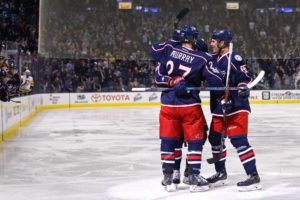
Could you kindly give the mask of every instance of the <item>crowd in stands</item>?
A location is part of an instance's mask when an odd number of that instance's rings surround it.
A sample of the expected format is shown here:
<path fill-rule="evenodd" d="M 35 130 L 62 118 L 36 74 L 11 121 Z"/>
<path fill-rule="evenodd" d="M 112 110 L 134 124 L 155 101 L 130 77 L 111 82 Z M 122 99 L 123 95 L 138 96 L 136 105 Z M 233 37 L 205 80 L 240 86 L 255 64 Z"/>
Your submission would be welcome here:
<path fill-rule="evenodd" d="M 44 15 L 40 34 L 41 38 L 40 42 L 40 52 L 47 57 L 58 58 L 97 58 L 110 57 L 110 59 L 129 57 L 136 59 L 146 58 L 147 54 L 141 54 L 140 49 L 144 49 L 138 44 L 138 39 L 134 32 L 140 24 L 139 24 L 137 15 L 131 12 L 126 12 L 118 11 L 116 1 L 105 0 L 92 3 L 91 1 L 78 1 L 74 4 L 64 5 L 67 1 L 60 1 L 56 4 L 49 1 L 45 6 Z M 68 10 L 64 9 L 68 6 Z"/>
<path fill-rule="evenodd" d="M 26 1 L 14 0 L 0 0 L 0 51 L 6 45 L 4 41 L 13 41 L 18 43 L 21 51 L 25 53 L 33 54 L 37 54 L 38 46 L 38 30 L 39 8 L 39 3 L 38 5 L 39 0 L 30 0 Z"/>
<path fill-rule="evenodd" d="M 66 59 L 40 59 L 36 71 L 38 71 L 37 87 L 36 89 L 40 92 L 84 92 L 106 92 L 129 91 L 134 87 L 155 87 L 154 75 L 155 67 L 154 62 L 146 60 L 141 61 L 137 60 L 117 60 L 110 62 L 107 60 L 96 60 L 78 59 L 74 60 Z"/>
<path fill-rule="evenodd" d="M 41 31 L 42 40 L 41 48 L 47 57 L 92 58 L 96 57 L 101 58 L 108 55 L 119 58 L 126 56 L 140 59 L 148 57 L 149 47 L 152 43 L 160 42 L 170 37 L 174 29 L 173 22 L 174 17 L 180 8 L 188 6 L 193 8 L 190 14 L 186 16 L 184 22 L 196 25 L 199 30 L 202 37 L 208 41 L 213 31 L 217 29 L 229 29 L 235 34 L 234 39 L 235 49 L 247 58 L 292 58 L 299 57 L 300 53 L 300 5 L 299 1 L 291 1 L 278 5 L 275 3 L 268 5 L 271 1 L 267 1 L 263 3 L 259 0 L 248 2 L 240 2 L 240 8 L 238 11 L 234 10 L 227 10 L 225 6 L 225 1 L 216 1 L 213 3 L 209 0 L 177 0 L 175 4 L 170 1 L 151 1 L 151 4 L 139 3 L 144 7 L 149 5 L 159 8 L 158 12 L 144 12 L 140 10 L 118 10 L 116 2 L 79 1 L 75 4 L 71 4 L 67 6 L 62 4 L 70 1 L 65 0 L 58 4 L 44 5 L 48 9 L 43 12 L 43 21 Z M 298 11 L 286 13 L 279 9 L 285 6 L 296 8 L 298 7 Z"/>
<path fill-rule="evenodd" d="M 273 1 L 265 1 L 263 5 L 261 0 L 254 0 L 250 3 L 241 2 L 239 11 L 225 10 L 225 1 L 217 1 L 213 4 L 208 0 L 199 1 L 195 0 L 178 0 L 176 5 L 170 0 L 163 1 L 155 0 L 149 2 L 138 1 L 145 6 L 155 6 L 159 8 L 158 12 L 154 13 L 137 10 L 117 10 L 117 1 L 103 0 L 104 1 L 80 0 L 73 4 L 68 0 L 56 0 L 46 1 L 30 0 L 26 1 L 14 0 L 0 0 L 1 27 L 0 31 L 1 41 L 17 41 L 20 45 L 21 53 L 26 53 L 27 61 L 29 53 L 31 62 L 20 63 L 22 72 L 29 68 L 35 80 L 35 90 L 40 92 L 127 91 L 132 87 L 155 87 L 153 76 L 156 65 L 150 59 L 148 54 L 150 45 L 156 42 L 160 42 L 170 37 L 174 29 L 173 25 L 174 15 L 183 7 L 189 7 L 193 8 L 182 22 L 196 25 L 200 32 L 201 37 L 208 41 L 213 30 L 225 28 L 234 31 L 234 49 L 242 54 L 246 59 L 251 71 L 255 74 L 262 69 L 266 71 L 264 82 L 260 89 L 292 89 L 299 88 L 300 81 L 300 1 L 285 1 L 277 0 L 278 5 Z M 299 8 L 297 12 L 285 13 L 273 8 L 285 7 Z M 39 49 L 40 54 L 39 59 L 33 55 L 37 55 L 38 33 L 40 38 Z M 38 27 L 39 9 L 42 9 L 41 27 Z"/>
<path fill-rule="evenodd" d="M 186 18 L 187 23 L 195 24 L 200 31 L 200 35 L 208 42 L 212 32 L 217 29 L 230 29 L 234 34 L 234 49 L 239 52 L 246 58 L 291 58 L 300 57 L 300 1 L 289 1 L 279 5 L 274 0 L 272 4 L 268 5 L 271 1 L 263 1 L 258 0 L 249 2 L 244 1 L 240 1 L 240 8 L 238 11 L 225 9 L 225 1 L 217 1 L 213 3 L 208 0 L 198 1 L 189 1 L 193 10 Z M 171 14 L 166 16 L 164 12 L 157 14 L 150 14 L 142 19 L 142 25 L 137 29 L 144 44 L 160 41 L 164 38 L 168 38 L 173 29 L 172 24 Z M 294 6 L 294 12 L 289 13 L 285 13 L 278 8 Z M 295 11 L 297 6 L 298 8 L 297 12 Z M 157 20 L 158 18 L 164 20 Z"/>
<path fill-rule="evenodd" d="M 39 60 L 36 70 L 38 72 L 36 80 L 36 89 L 40 92 L 96 92 L 116 92 L 129 91 L 134 87 L 155 87 L 154 75 L 155 67 L 155 63 L 150 60 L 138 60 L 118 59 L 111 62 L 107 59 L 102 60 L 74 59 L 44 59 Z M 297 89 L 300 85 L 300 59 L 247 59 L 246 61 L 255 77 L 261 68 L 267 72 L 262 83 L 258 85 L 256 89 Z"/>
<path fill-rule="evenodd" d="M 300 83 L 300 59 L 284 59 L 280 58 L 282 59 L 248 59 L 247 61 L 247 65 L 252 67 L 249 69 L 252 70 L 255 75 L 256 69 L 263 70 L 267 73 L 266 74 L 263 80 L 262 84 L 261 84 L 256 88 L 259 89 L 272 89 L 276 90 L 285 89 L 299 89 Z"/>

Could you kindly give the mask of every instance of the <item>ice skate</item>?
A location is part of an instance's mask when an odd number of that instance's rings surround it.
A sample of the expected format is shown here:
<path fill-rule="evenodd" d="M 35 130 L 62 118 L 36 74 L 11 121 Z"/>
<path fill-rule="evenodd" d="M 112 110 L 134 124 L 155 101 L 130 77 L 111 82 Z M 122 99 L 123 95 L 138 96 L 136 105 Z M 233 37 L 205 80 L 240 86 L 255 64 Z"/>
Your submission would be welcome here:
<path fill-rule="evenodd" d="M 214 187 L 218 187 L 226 185 L 228 183 L 227 178 L 227 174 L 226 169 L 224 169 L 221 171 L 215 172 L 217 173 L 206 179 L 209 182 L 210 186 Z"/>
<path fill-rule="evenodd" d="M 163 171 L 164 177 L 161 183 L 164 187 L 165 185 L 165 190 L 168 192 L 173 192 L 177 190 L 177 185 L 173 184 L 173 169 L 169 168 L 168 168 Z"/>
<path fill-rule="evenodd" d="M 238 191 L 244 192 L 248 191 L 261 190 L 262 188 L 260 184 L 260 178 L 257 172 L 255 172 L 248 176 L 248 178 L 244 181 L 242 181 L 237 183 Z"/>
<path fill-rule="evenodd" d="M 190 174 L 192 175 L 189 175 L 189 182 L 190 188 L 190 192 L 201 192 L 209 190 L 209 184 L 206 180 L 206 179 L 199 175 L 194 174 Z"/>

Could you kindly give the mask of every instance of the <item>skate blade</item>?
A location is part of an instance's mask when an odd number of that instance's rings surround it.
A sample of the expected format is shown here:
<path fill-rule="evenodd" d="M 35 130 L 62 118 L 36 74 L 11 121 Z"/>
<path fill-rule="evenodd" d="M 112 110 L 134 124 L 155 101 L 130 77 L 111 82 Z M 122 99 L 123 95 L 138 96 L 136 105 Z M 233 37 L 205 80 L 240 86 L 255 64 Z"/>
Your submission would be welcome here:
<path fill-rule="evenodd" d="M 224 186 L 228 184 L 228 181 L 226 180 L 222 180 L 218 181 L 214 183 L 210 183 L 209 186 L 212 188 Z"/>
<path fill-rule="evenodd" d="M 258 183 L 248 186 L 240 186 L 238 187 L 238 191 L 243 192 L 253 191 L 260 190 L 262 189 L 262 185 L 261 187 L 260 183 Z"/>
<path fill-rule="evenodd" d="M 210 185 L 203 186 L 191 185 L 190 188 L 190 192 L 202 192 L 206 191 L 210 189 L 209 186 Z"/>
<path fill-rule="evenodd" d="M 170 192 L 176 192 L 177 190 L 178 185 L 176 184 L 173 184 L 165 186 L 165 191 Z"/>

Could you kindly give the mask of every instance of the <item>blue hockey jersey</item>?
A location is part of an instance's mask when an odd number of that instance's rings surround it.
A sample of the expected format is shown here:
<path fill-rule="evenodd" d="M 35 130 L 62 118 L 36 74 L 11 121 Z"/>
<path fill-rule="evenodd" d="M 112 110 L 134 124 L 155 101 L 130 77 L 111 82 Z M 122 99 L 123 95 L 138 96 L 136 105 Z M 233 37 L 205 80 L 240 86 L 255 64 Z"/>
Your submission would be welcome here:
<path fill-rule="evenodd" d="M 169 40 L 164 43 L 160 44 L 156 44 L 152 46 L 152 54 L 153 58 L 158 62 L 155 73 L 155 80 L 158 87 L 168 87 L 168 84 L 171 79 L 177 76 L 182 76 L 190 88 L 191 87 L 200 87 L 202 82 L 205 78 L 203 74 L 204 69 L 205 71 L 206 63 L 212 59 L 212 55 L 205 53 L 196 51 L 192 49 L 183 47 L 175 41 Z M 199 95 L 199 91 L 191 91 L 187 95 L 178 97 L 177 97 L 171 87 L 169 90 L 162 92 L 161 101 L 162 105 L 176 107 L 190 106 L 199 104 L 201 101 Z"/>
<path fill-rule="evenodd" d="M 210 76 L 206 74 L 205 76 L 208 77 L 207 82 L 207 87 L 225 87 L 226 83 L 227 66 L 228 62 L 228 57 L 229 53 L 227 53 L 220 57 L 216 56 L 218 55 L 213 55 L 214 59 L 208 62 L 207 67 L 208 69 L 204 72 L 210 74 Z M 253 80 L 252 75 L 248 71 L 244 59 L 237 53 L 233 51 L 231 59 L 231 69 L 229 79 L 229 87 L 236 87 L 245 86 Z M 251 112 L 249 101 L 248 99 L 241 99 L 238 95 L 238 90 L 231 90 L 229 94 L 229 100 L 231 101 L 232 107 L 231 111 L 226 115 L 231 115 L 240 112 Z M 210 91 L 210 106 L 212 115 L 217 116 L 223 116 L 221 101 L 223 100 L 225 95 L 225 91 Z"/>

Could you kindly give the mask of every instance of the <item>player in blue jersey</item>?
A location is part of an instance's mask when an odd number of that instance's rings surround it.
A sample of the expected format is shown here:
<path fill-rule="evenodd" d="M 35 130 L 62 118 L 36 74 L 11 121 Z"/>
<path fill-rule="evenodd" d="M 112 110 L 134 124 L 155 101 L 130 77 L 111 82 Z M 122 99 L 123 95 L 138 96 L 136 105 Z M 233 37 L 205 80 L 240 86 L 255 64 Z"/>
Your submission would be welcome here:
<path fill-rule="evenodd" d="M 180 184 L 180 171 L 182 156 L 182 149 L 184 142 L 183 132 L 179 140 L 177 141 L 175 145 L 175 162 L 173 178 L 173 183 L 176 184 Z M 198 38 L 196 42 L 196 50 L 202 52 L 208 52 L 208 46 L 205 41 L 201 38 Z M 184 174 L 183 183 L 188 184 L 189 184 L 188 173 L 188 164 L 187 160 L 185 160 L 186 165 L 185 167 Z M 173 35 L 172 40 L 177 41 L 177 42 L 180 41 L 180 31 L 176 30 Z M 204 145 L 207 139 L 207 134 L 208 128 L 206 120 L 205 121 L 205 127 L 204 134 L 203 145 Z M 203 112 L 202 115 L 204 116 Z M 186 142 L 185 145 L 186 147 Z"/>
<path fill-rule="evenodd" d="M 178 141 L 176 141 L 175 148 L 175 162 L 173 176 L 173 183 L 176 184 L 180 184 L 180 172 L 182 156 L 182 151 L 183 143 L 186 147 L 186 142 L 185 144 L 184 141 L 183 130 Z M 196 42 L 196 50 L 202 52 L 208 52 L 208 46 L 205 41 L 201 38 L 198 38 Z M 176 44 L 180 43 L 181 38 L 180 33 L 180 29 L 178 29 L 173 32 L 172 39 L 168 42 L 175 46 Z M 187 159 L 185 160 L 186 166 L 184 172 L 184 174 L 183 183 L 188 184 L 189 184 L 188 175 L 188 164 Z M 205 123 L 205 128 L 203 144 L 204 146 L 206 139 L 207 141 L 207 135 L 208 127 L 205 119 L 204 117 Z M 204 116 L 203 112 L 201 114 Z"/>
<path fill-rule="evenodd" d="M 211 91 L 210 104 L 212 119 L 209 136 L 209 141 L 212 147 L 212 153 L 214 157 L 221 151 L 221 132 L 223 124 L 223 111 L 225 111 L 227 123 L 225 129 L 225 136 L 229 138 L 232 144 L 236 149 L 247 175 L 249 176 L 246 180 L 237 183 L 238 189 L 241 191 L 245 191 L 261 189 L 259 177 L 256 166 L 256 161 L 253 149 L 250 145 L 247 138 L 248 132 L 248 114 L 251 112 L 248 98 L 249 96 L 249 90 L 232 90 L 229 94 L 229 101 L 225 104 L 223 103 L 225 92 L 223 91 Z M 208 81 L 208 85 L 212 87 L 226 86 L 226 81 L 227 67 L 229 55 L 229 44 L 232 40 L 232 32 L 225 30 L 218 30 L 213 33 L 210 44 L 213 51 L 218 56 L 214 60 L 209 62 L 208 66 L 215 76 L 215 78 L 221 80 L 221 83 L 215 80 L 211 81 Z M 229 87 L 236 87 L 245 86 L 253 80 L 251 75 L 248 71 L 244 60 L 238 52 L 233 52 L 231 56 L 231 69 L 229 77 Z M 208 178 L 207 181 L 214 186 L 226 185 L 227 174 L 225 166 L 226 154 L 227 154 L 225 145 L 224 145 L 221 158 L 215 165 L 216 174 Z"/>
<path fill-rule="evenodd" d="M 175 163 L 175 149 L 176 141 L 180 140 L 181 129 L 184 133 L 184 137 L 188 144 L 188 151 L 187 160 L 189 168 L 189 174 L 190 192 L 204 191 L 209 190 L 208 183 L 200 174 L 202 154 L 202 150 L 204 134 L 205 120 L 200 103 L 199 91 L 186 91 L 187 86 L 195 87 L 199 87 L 204 79 L 203 74 L 206 64 L 212 57 L 208 54 L 200 52 L 195 50 L 198 32 L 194 26 L 186 25 L 180 30 L 180 43 L 174 43 L 174 41 L 170 41 L 152 46 L 152 56 L 158 63 L 155 73 L 155 79 L 158 87 L 165 87 L 170 89 L 162 92 L 161 98 L 160 123 L 161 154 L 162 168 L 164 177 L 162 183 L 168 191 L 174 190 L 172 182 Z"/>

